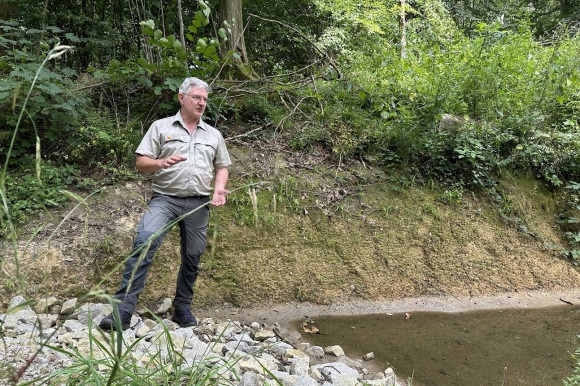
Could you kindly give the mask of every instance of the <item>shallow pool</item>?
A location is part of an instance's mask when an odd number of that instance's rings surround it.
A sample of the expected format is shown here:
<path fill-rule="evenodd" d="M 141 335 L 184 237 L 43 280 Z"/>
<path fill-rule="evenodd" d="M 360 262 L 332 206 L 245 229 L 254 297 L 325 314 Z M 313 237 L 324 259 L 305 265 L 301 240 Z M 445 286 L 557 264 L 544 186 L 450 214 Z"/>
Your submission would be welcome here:
<path fill-rule="evenodd" d="M 356 358 L 373 351 L 375 359 L 367 363 L 371 369 L 383 369 L 393 367 L 399 378 L 412 378 L 412 386 L 439 386 L 458 385 L 462 386 L 563 385 L 563 380 L 573 374 L 573 363 L 570 353 L 580 348 L 580 306 L 557 306 L 559 307 L 524 309 L 498 309 L 456 313 L 418 312 L 395 314 L 317 317 L 312 319 L 320 334 L 302 334 L 304 340 L 318 346 L 341 345 L 348 357 Z M 303 321 L 296 321 L 294 325 L 297 329 Z"/>

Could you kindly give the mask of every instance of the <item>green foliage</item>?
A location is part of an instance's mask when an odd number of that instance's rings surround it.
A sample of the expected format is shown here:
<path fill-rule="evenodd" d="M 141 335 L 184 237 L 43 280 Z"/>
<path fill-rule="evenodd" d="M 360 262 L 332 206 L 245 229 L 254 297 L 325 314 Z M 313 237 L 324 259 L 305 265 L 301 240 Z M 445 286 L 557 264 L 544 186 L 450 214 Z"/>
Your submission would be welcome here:
<path fill-rule="evenodd" d="M 228 200 L 231 205 L 233 214 L 235 221 L 239 225 L 244 225 L 248 226 L 254 224 L 254 218 L 252 210 L 252 203 L 250 197 L 248 193 L 244 191 L 240 191 L 235 194 L 228 195 Z"/>
<path fill-rule="evenodd" d="M 50 28 L 32 32 L 16 23 L 0 21 L 0 27 L 5 31 L 0 41 L 0 49 L 3 55 L 0 59 L 0 75 L 5 79 L 0 84 L 0 162 L 4 163 L 14 134 L 12 130 L 16 125 L 20 111 L 24 108 L 24 102 L 28 99 L 24 117 L 20 124 L 11 153 L 11 164 L 22 164 L 27 162 L 29 154 L 34 153 L 38 137 L 46 148 L 61 149 L 66 145 L 66 140 L 82 120 L 89 101 L 86 94 L 75 90 L 76 86 L 73 79 L 76 75 L 75 70 L 65 67 L 48 65 L 41 67 L 41 63 L 47 59 L 47 49 L 52 41 L 57 40 L 51 33 L 54 29 Z M 36 85 L 28 97 L 25 91 L 30 89 L 34 80 Z"/>
<path fill-rule="evenodd" d="M 554 130 L 550 132 L 543 132 L 539 131 L 531 133 L 526 139 L 526 141 L 519 145 L 514 149 L 512 162 L 536 173 L 538 177 L 544 179 L 555 186 L 559 186 L 563 184 L 563 180 L 578 178 L 580 174 L 580 141 L 578 140 L 580 132 L 578 130 L 572 133 L 563 132 L 558 130 Z"/>
<path fill-rule="evenodd" d="M 501 174 L 501 166 L 505 156 L 517 139 L 508 132 L 502 132 L 494 127 L 470 122 L 454 130 L 447 129 L 439 130 L 431 134 L 424 142 L 424 156 L 421 168 L 424 174 L 449 184 L 460 180 L 464 185 L 479 188 L 487 188 L 495 186 L 494 177 Z"/>
<path fill-rule="evenodd" d="M 560 223 L 568 239 L 570 248 L 563 251 L 563 255 L 571 259 L 576 266 L 580 265 L 580 183 L 573 182 L 565 187 L 567 190 L 567 201 L 565 206 L 562 211 Z"/>
<path fill-rule="evenodd" d="M 89 112 L 85 121 L 69 138 L 68 147 L 61 152 L 53 152 L 54 156 L 67 162 L 71 162 L 89 169 L 95 173 L 102 172 L 107 168 L 133 168 L 135 159 L 134 152 L 142 136 L 140 128 L 134 123 L 129 122 L 127 126 L 117 126 L 112 114 L 106 115 L 106 109 L 102 108 L 99 115 L 96 111 Z"/>
<path fill-rule="evenodd" d="M 323 32 L 331 20 L 328 13 L 314 6 L 312 0 L 278 0 L 274 2 L 267 0 L 255 0 L 250 2 L 243 2 L 244 14 L 251 15 L 246 26 L 247 30 L 244 36 L 249 60 L 255 72 L 264 76 L 292 71 L 298 68 L 308 67 L 318 57 L 312 45 Z M 318 69 L 314 67 L 310 69 L 310 73 L 314 73 Z"/>
<path fill-rule="evenodd" d="M 121 61 L 113 58 L 105 69 L 93 67 L 89 69 L 95 78 L 107 83 L 106 88 L 110 97 L 107 104 L 111 109 L 131 112 L 129 119 L 150 120 L 176 112 L 176 93 L 183 80 L 187 77 L 194 76 L 208 80 L 215 75 L 224 64 L 231 61 L 234 53 L 230 52 L 225 58 L 219 58 L 218 51 L 220 45 L 227 40 L 230 33 L 229 27 L 225 25 L 217 30 L 216 36 L 211 36 L 210 8 L 203 0 L 197 2 L 199 9 L 193 13 L 193 19 L 187 29 L 185 47 L 176 34 L 165 34 L 163 25 L 159 26 L 151 19 L 139 23 L 145 40 L 145 46 L 141 55 Z M 212 106 L 208 106 L 208 111 L 216 110 Z"/>
<path fill-rule="evenodd" d="M 361 46 L 342 65 L 349 78 L 339 82 L 319 81 L 316 85 L 316 95 L 325 105 L 307 116 L 314 119 L 306 127 L 313 130 L 294 130 L 290 144 L 306 147 L 315 142 L 324 144 L 342 156 L 361 156 L 369 161 L 386 166 L 403 166 L 413 173 L 420 172 L 422 178 L 439 180 L 447 184 L 493 190 L 496 178 L 506 171 L 530 171 L 556 186 L 579 175 L 579 77 L 580 37 L 572 35 L 563 35 L 552 45 L 546 46 L 535 41 L 527 24 L 518 24 L 515 30 L 502 29 L 500 24 L 487 25 L 480 23 L 473 39 L 448 33 L 454 40 L 434 40 L 428 35 L 416 34 L 408 49 L 408 56 L 402 59 L 397 48 L 377 38 L 376 42 Z M 443 120 L 450 115 L 456 122 L 448 127 Z M 343 40 L 341 46 L 346 49 L 349 43 Z"/>
<path fill-rule="evenodd" d="M 564 381 L 564 385 L 567 386 L 580 386 L 580 348 L 573 353 L 571 355 L 572 361 L 573 359 L 574 374 L 566 379 Z"/>
<path fill-rule="evenodd" d="M 494 1 L 477 0 L 445 0 L 452 16 L 459 28 L 470 37 L 479 22 L 491 22 L 500 19 L 506 28 L 512 28 L 523 20 L 529 21 L 533 28 L 535 37 L 543 37 L 552 34 L 561 27 L 567 28 L 573 27 L 580 17 L 580 11 L 573 0 L 535 0 L 528 2 Z"/>
<path fill-rule="evenodd" d="M 323 144 L 337 156 L 348 157 L 359 154 L 368 142 L 376 121 L 370 113 L 361 109 L 365 97 L 360 95 L 350 82 L 319 82 L 317 86 L 316 98 L 324 102 L 325 106 L 324 113 L 315 109 L 316 103 L 312 107 L 312 111 L 301 109 L 308 112 L 304 118 L 308 120 L 306 125 L 292 132 L 290 143 L 295 148 L 307 149 L 315 144 Z"/>
<path fill-rule="evenodd" d="M 185 37 L 195 44 L 195 50 L 188 52 L 187 47 L 183 47 L 177 35 L 169 35 L 165 36 L 162 30 L 157 28 L 153 20 L 144 21 L 140 23 L 143 29 L 143 33 L 147 38 L 153 52 L 145 58 L 139 58 L 136 63 L 148 73 L 163 78 L 169 77 L 178 79 L 179 83 L 165 81 L 165 86 L 169 87 L 172 91 L 176 91 L 182 80 L 190 74 L 205 79 L 214 74 L 221 63 L 218 54 L 218 48 L 223 41 L 227 40 L 228 30 L 221 28 L 218 32 L 218 36 L 211 38 L 201 35 L 208 24 L 210 19 L 210 7 L 202 0 L 198 1 L 200 8 L 194 15 L 192 22 L 187 28 L 189 32 Z M 157 96 L 161 91 L 162 86 L 158 85 L 155 89 Z"/>
<path fill-rule="evenodd" d="M 0 230 L 0 234 L 6 234 L 7 228 L 8 215 L 14 224 L 18 225 L 22 225 L 34 218 L 49 207 L 57 207 L 68 201 L 68 197 L 61 191 L 75 182 L 79 175 L 79 170 L 72 166 L 54 166 L 48 163 L 45 163 L 40 166 L 40 178 L 37 177 L 34 169 L 25 169 L 7 175 L 5 181 L 8 213 L 4 213 L 0 219 L 2 226 Z"/>
<path fill-rule="evenodd" d="M 246 96 L 238 98 L 236 102 L 236 119 L 246 122 L 257 123 L 267 123 L 271 121 L 273 117 L 278 114 L 274 111 L 276 106 L 271 103 L 266 95 L 253 96 Z"/>

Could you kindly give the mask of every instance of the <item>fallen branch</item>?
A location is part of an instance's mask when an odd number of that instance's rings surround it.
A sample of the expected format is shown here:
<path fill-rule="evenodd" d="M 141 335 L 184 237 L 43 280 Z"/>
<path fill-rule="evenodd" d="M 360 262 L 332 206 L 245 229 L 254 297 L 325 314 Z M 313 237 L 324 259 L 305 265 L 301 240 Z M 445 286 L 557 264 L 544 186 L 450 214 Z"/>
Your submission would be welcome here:
<path fill-rule="evenodd" d="M 268 125 L 263 125 L 248 132 L 231 137 L 225 139 L 226 142 L 237 138 L 246 136 L 251 134 L 252 133 L 262 129 Z"/>

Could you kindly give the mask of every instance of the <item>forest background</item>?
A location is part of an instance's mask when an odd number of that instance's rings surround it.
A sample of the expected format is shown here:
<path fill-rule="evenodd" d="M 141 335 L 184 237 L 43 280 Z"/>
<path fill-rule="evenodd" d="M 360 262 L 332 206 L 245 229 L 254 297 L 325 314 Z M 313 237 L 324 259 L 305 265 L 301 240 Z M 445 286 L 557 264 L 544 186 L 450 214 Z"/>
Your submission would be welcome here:
<path fill-rule="evenodd" d="M 381 1 L 277 0 L 273 1 L 89 0 L 34 1 L 4 0 L 0 4 L 0 164 L 1 218 L 3 294 L 34 293 L 37 282 L 21 270 L 35 237 L 48 231 L 39 225 L 49 212 L 81 205 L 110 187 L 141 179 L 134 171 L 134 149 L 153 120 L 175 113 L 177 87 L 187 75 L 207 80 L 213 89 L 204 119 L 222 131 L 240 164 L 241 179 L 233 181 L 232 209 L 224 216 L 240 226 L 273 228 L 281 225 L 276 214 L 287 213 L 303 216 L 315 211 L 327 219 L 348 216 L 347 199 L 361 193 L 378 179 L 385 179 L 394 192 L 432 191 L 437 202 L 452 207 L 483 199 L 505 223 L 534 238 L 503 180 L 526 180 L 554 201 L 554 229 L 561 237 L 549 246 L 557 257 L 575 268 L 580 262 L 580 10 L 573 0 L 490 1 L 464 0 L 389 0 Z M 98 252 L 112 255 L 108 268 L 114 268 L 113 240 L 100 240 Z M 289 295 L 295 299 L 317 300 L 299 285 Z M 209 271 L 220 267 L 219 252 L 212 247 Z M 261 217 L 258 203 L 268 199 L 269 216 Z M 330 178 L 312 181 L 314 170 L 323 170 Z M 269 150 L 285 156 L 283 168 L 278 157 L 265 157 Z M 385 204 L 379 209 L 388 215 L 400 209 Z M 223 235 L 214 229 L 209 244 L 215 244 Z M 232 288 L 228 301 L 242 301 Z M 438 216 L 434 207 L 427 208 L 431 215 Z"/>

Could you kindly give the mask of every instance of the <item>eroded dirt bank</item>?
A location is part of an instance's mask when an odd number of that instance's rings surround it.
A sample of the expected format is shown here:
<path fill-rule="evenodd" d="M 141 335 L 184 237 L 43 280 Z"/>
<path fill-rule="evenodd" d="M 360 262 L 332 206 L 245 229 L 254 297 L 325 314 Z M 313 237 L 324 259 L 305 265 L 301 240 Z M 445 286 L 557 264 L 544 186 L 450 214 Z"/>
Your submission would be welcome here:
<path fill-rule="evenodd" d="M 558 197 L 537 181 L 525 178 L 504 181 L 501 186 L 505 207 L 490 203 L 488 198 L 465 192 L 423 187 L 360 164 L 322 165 L 316 154 L 300 156 L 300 160 L 247 151 L 233 147 L 232 152 L 238 161 L 231 174 L 230 195 L 226 206 L 212 209 L 208 234 L 208 247 L 202 259 L 193 308 L 244 318 L 245 312 L 257 318 L 281 321 L 315 315 L 321 315 L 429 310 L 452 311 L 475 307 L 534 306 L 579 301 L 572 295 L 580 286 L 580 272 L 558 253 L 566 244 L 565 234 L 558 226 L 559 214 Z M 112 294 L 116 289 L 124 260 L 130 249 L 136 225 L 147 204 L 151 189 L 145 179 L 107 187 L 79 204 L 73 201 L 67 210 L 48 214 L 21 230 L 16 261 L 9 242 L 0 248 L 5 255 L 0 272 L 2 307 L 17 293 L 32 301 L 51 295 L 63 300 L 83 296 L 91 291 Z M 179 238 L 176 226 L 168 235 L 157 253 L 149 274 L 147 286 L 140 299 L 141 306 L 155 309 L 162 299 L 173 297 L 179 262 Z"/>

